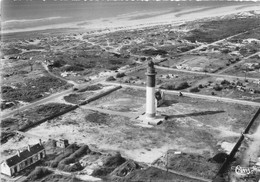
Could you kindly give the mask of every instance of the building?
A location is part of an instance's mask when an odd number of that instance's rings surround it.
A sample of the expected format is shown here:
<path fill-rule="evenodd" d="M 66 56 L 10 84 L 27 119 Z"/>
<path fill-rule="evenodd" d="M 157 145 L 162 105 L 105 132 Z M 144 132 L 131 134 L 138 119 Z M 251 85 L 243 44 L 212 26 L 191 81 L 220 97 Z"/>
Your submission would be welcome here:
<path fill-rule="evenodd" d="M 40 143 L 37 144 L 32 146 L 28 145 L 28 149 L 21 152 L 18 150 L 16 155 L 13 156 L 1 162 L 1 173 L 9 176 L 13 176 L 17 173 L 30 166 L 38 161 L 42 159 L 46 156 L 46 154 L 45 150 L 40 140 Z"/>
<path fill-rule="evenodd" d="M 155 92 L 155 96 L 156 100 L 155 99 L 156 104 L 156 108 L 157 107 L 161 106 L 164 102 L 165 98 L 164 97 L 164 92 L 163 92 L 160 90 L 159 90 Z"/>
<path fill-rule="evenodd" d="M 56 146 L 62 148 L 66 148 L 69 144 L 68 140 L 66 139 L 60 139 L 56 142 Z"/>

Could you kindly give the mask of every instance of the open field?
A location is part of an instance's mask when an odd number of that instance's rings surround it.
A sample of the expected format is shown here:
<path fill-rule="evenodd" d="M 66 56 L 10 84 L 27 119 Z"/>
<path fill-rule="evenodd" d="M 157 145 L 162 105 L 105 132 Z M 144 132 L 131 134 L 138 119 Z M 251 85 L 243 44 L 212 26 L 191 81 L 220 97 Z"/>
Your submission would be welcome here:
<path fill-rule="evenodd" d="M 91 103 L 93 110 L 89 110 L 89 107 L 82 106 L 78 109 L 61 117 L 42 124 L 26 132 L 31 135 L 38 135 L 48 138 L 67 138 L 71 142 L 86 143 L 100 150 L 114 150 L 119 151 L 123 156 L 140 162 L 151 163 L 170 149 L 201 155 L 208 159 L 220 151 L 229 152 L 240 134 L 240 132 L 246 125 L 248 121 L 249 115 L 254 113 L 256 108 L 248 106 L 242 106 L 234 104 L 225 104 L 217 102 L 208 102 L 204 100 L 183 97 L 169 96 L 166 97 L 166 105 L 157 109 L 159 113 L 168 115 L 169 119 L 161 125 L 150 128 L 140 126 L 140 122 L 129 118 L 139 113 L 144 103 L 144 92 L 131 89 L 122 89 Z M 95 107 L 102 109 L 120 112 L 133 113 L 128 117 L 114 114 L 110 116 L 109 112 L 95 111 Z"/>

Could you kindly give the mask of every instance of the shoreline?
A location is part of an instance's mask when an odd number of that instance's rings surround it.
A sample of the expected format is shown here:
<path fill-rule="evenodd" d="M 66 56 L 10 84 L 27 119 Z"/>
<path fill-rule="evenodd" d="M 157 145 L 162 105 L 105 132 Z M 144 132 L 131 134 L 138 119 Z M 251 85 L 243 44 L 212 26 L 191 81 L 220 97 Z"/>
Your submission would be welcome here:
<path fill-rule="evenodd" d="M 159 12 L 153 12 L 147 13 L 147 12 L 124 15 L 119 16 L 110 18 L 102 18 L 93 20 L 89 20 L 79 21 L 71 23 L 65 23 L 53 25 L 49 25 L 30 28 L 19 29 L 7 30 L 1 30 L 1 36 L 10 35 L 18 33 L 25 33 L 43 31 L 52 31 L 64 29 L 73 31 L 70 33 L 77 32 L 96 32 L 96 33 L 104 31 L 106 33 L 113 32 L 119 30 L 126 30 L 131 29 L 142 28 L 167 24 L 174 24 L 178 25 L 187 21 L 192 21 L 207 18 L 226 16 L 234 14 L 252 11 L 260 15 L 260 4 L 253 6 L 236 5 L 225 7 L 221 6 L 213 7 L 205 7 L 185 9 L 180 11 L 172 12 L 167 10 Z M 137 18 L 142 16 L 145 18 Z"/>

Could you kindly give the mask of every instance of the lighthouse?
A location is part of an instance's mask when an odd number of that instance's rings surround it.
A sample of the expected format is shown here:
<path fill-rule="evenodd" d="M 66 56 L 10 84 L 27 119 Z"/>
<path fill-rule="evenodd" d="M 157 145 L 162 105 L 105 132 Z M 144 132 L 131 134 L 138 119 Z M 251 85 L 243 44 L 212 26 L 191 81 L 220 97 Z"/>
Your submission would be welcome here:
<path fill-rule="evenodd" d="M 155 118 L 156 114 L 155 97 L 155 93 L 156 75 L 157 73 L 155 71 L 154 64 L 151 60 L 149 63 L 148 61 L 148 66 L 146 74 L 147 78 L 146 89 L 146 118 Z"/>

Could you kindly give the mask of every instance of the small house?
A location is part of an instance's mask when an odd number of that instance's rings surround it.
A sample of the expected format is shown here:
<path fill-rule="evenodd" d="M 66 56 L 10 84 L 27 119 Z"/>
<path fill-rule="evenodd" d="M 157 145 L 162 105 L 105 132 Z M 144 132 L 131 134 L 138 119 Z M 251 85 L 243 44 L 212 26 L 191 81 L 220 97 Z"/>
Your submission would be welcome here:
<path fill-rule="evenodd" d="M 66 139 L 61 139 L 57 141 L 56 146 L 62 148 L 66 148 L 69 144 L 68 140 Z"/>
<path fill-rule="evenodd" d="M 41 142 L 37 144 L 32 146 L 28 145 L 28 148 L 25 150 L 21 152 L 18 150 L 16 155 L 13 156 L 1 162 L 1 173 L 9 176 L 13 176 L 17 173 L 37 162 L 44 158 L 46 155 L 45 149 L 41 143 Z"/>

